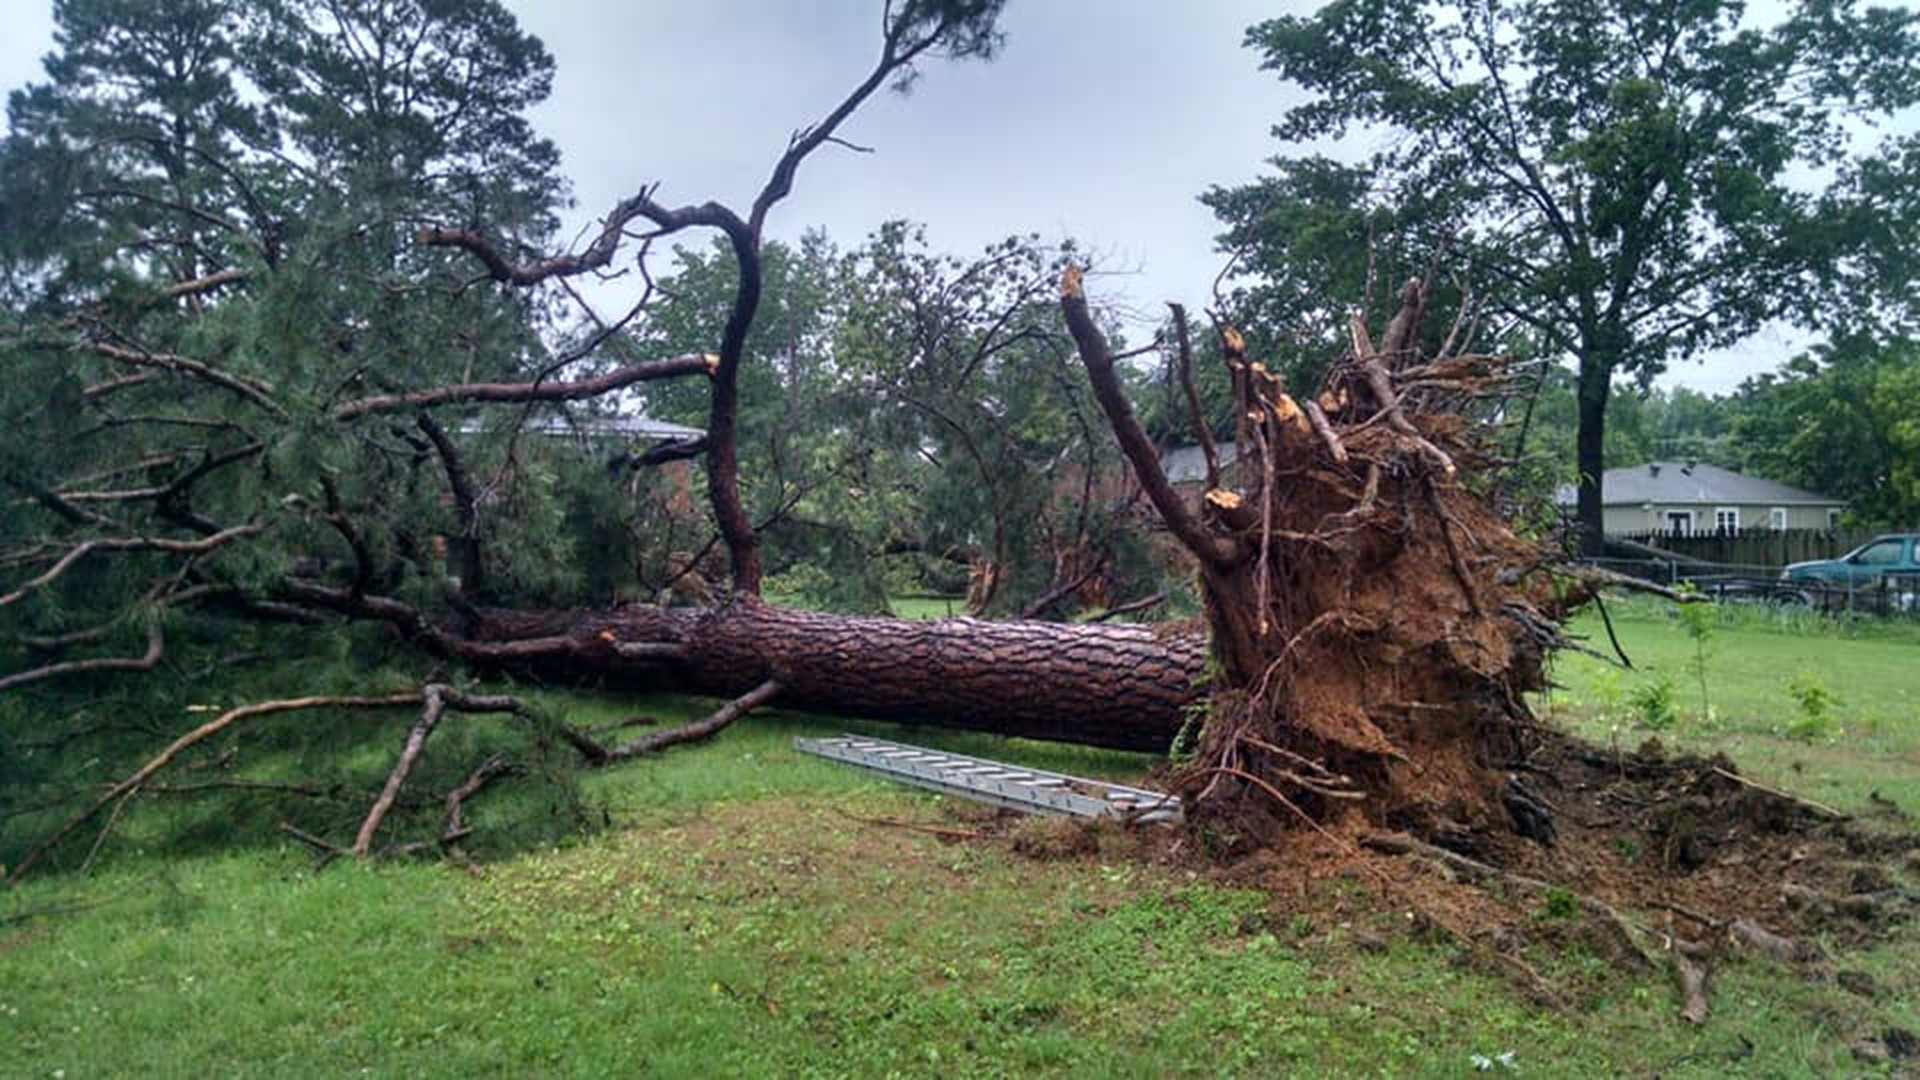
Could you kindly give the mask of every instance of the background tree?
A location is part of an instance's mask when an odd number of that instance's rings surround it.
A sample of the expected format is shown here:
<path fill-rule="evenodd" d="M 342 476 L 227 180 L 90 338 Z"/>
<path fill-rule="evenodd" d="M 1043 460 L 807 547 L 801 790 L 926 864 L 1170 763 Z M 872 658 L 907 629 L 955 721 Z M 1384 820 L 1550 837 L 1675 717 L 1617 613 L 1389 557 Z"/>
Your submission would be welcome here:
<path fill-rule="evenodd" d="M 1758 473 L 1849 501 L 1848 517 L 1867 525 L 1910 528 L 1920 526 L 1920 382 L 1920 346 L 1909 340 L 1886 342 L 1854 336 L 1800 355 L 1777 371 L 1745 382 L 1735 397 L 1740 411 L 1733 427 L 1739 443 L 1750 448 L 1750 465 Z"/>
<path fill-rule="evenodd" d="M 865 547 L 854 538 L 872 531 L 868 520 L 897 512 L 883 505 L 891 488 L 884 485 L 864 507 L 827 506 L 866 465 L 872 442 L 859 436 L 864 412 L 849 408 L 833 356 L 832 338 L 842 306 L 836 298 L 839 251 L 823 233 L 809 232 L 797 246 L 770 239 L 761 248 L 761 302 L 743 348 L 750 360 L 740 371 L 739 443 L 741 493 L 777 573 L 791 571 L 797 561 L 806 559 L 821 572 L 788 581 L 811 599 L 844 610 L 884 610 L 885 593 L 866 566 Z M 720 339 L 733 308 L 740 275 L 730 247 L 721 239 L 703 250 L 684 246 L 674 249 L 672 264 L 662 271 L 662 294 L 633 333 L 636 355 L 669 355 L 700 351 Z M 703 428 L 709 412 L 708 388 L 697 383 L 667 382 L 648 386 L 640 396 L 648 415 Z M 724 573 L 717 536 L 702 522 L 697 534 L 674 542 L 708 564 L 707 573 Z"/>
<path fill-rule="evenodd" d="M 1356 309 L 1373 322 L 1393 315 L 1400 285 L 1411 277 L 1459 270 L 1449 259 L 1453 221 L 1461 211 L 1445 190 L 1431 200 L 1409 190 L 1390 200 L 1381 198 L 1376 174 L 1370 166 L 1347 164 L 1314 155 L 1271 160 L 1275 173 L 1239 187 L 1213 187 L 1200 198 L 1228 228 L 1218 240 L 1231 257 L 1225 280 L 1233 280 L 1217 315 L 1241 330 L 1252 353 L 1299 385 L 1312 385 L 1345 347 L 1349 312 Z M 1421 329 L 1430 335 L 1444 334 L 1465 297 L 1458 289 L 1436 290 L 1434 316 Z M 1200 364 L 1201 379 L 1217 382 L 1225 366 Z M 1196 340 L 1210 346 L 1210 333 Z"/>
<path fill-rule="evenodd" d="M 1919 89 L 1914 13 L 1842 3 L 1800 3 L 1764 29 L 1745 25 L 1739 3 L 1645 0 L 1599 5 L 1547 0 L 1500 5 L 1489 0 L 1337 0 L 1311 16 L 1274 19 L 1248 31 L 1266 66 L 1312 95 L 1274 129 L 1292 143 L 1364 133 L 1388 143 L 1367 159 L 1365 202 L 1397 216 L 1429 208 L 1458 229 L 1456 243 L 1490 309 L 1520 321 L 1550 354 L 1570 356 L 1577 369 L 1579 518 L 1587 547 L 1599 544 L 1607 401 L 1617 375 L 1648 379 L 1671 361 L 1738 340 L 1770 317 L 1807 317 L 1841 256 L 1864 239 L 1849 208 L 1859 185 L 1837 184 L 1822 199 L 1807 189 L 1808 177 L 1829 177 L 1848 151 L 1852 117 L 1884 115 L 1912 104 Z M 1284 160 L 1282 214 L 1324 195 L 1352 200 L 1351 182 L 1327 190 L 1298 181 L 1327 167 Z M 1261 213 L 1256 188 L 1212 198 L 1243 229 Z M 1889 190 L 1903 158 L 1879 157 L 1878 190 Z"/>
<path fill-rule="evenodd" d="M 971 563 L 973 610 L 1041 617 L 1133 601 L 1155 590 L 1161 574 L 1146 547 L 1135 508 L 1137 493 L 1105 431 L 1059 322 L 1054 297 L 1058 275 L 1075 252 L 1072 243 L 1050 250 L 1033 237 L 1008 237 L 971 259 L 932 253 L 919 229 L 897 222 L 886 225 L 843 264 L 845 310 L 835 345 L 853 396 L 886 419 L 882 435 L 915 494 L 916 512 L 888 541 Z"/>
<path fill-rule="evenodd" d="M 966 589 L 970 572 L 974 610 L 1051 616 L 1153 593 L 1162 571 L 1147 549 L 1131 486 L 1080 378 L 1052 301 L 1057 275 L 1072 247 L 1050 250 L 1031 237 L 1008 238 L 973 258 L 934 253 L 918 227 L 892 221 L 852 251 L 840 252 L 823 234 L 809 234 L 797 248 L 772 240 L 762 247 L 762 307 L 747 341 L 739 410 L 741 489 L 767 551 L 772 592 L 834 610 L 885 611 L 888 589 Z M 694 349 L 719 337 L 730 314 L 737 276 L 730 252 L 718 244 L 705 252 L 679 248 L 658 302 L 633 336 L 642 352 L 659 355 Z M 703 423 L 708 401 L 699 385 L 663 382 L 644 390 L 650 414 L 688 424 Z"/>

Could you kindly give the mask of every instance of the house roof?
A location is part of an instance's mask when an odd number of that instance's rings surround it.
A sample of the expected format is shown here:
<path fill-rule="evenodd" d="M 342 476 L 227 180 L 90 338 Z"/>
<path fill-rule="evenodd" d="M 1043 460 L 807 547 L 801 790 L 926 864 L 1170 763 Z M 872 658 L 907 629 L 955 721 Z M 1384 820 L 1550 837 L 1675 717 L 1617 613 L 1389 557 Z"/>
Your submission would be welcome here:
<path fill-rule="evenodd" d="M 526 432 L 555 437 L 614 438 L 633 441 L 676 441 L 698 438 L 706 435 L 702 429 L 672 423 L 638 415 L 591 416 L 544 412 L 527 420 L 521 428 Z M 488 425 L 478 417 L 462 423 L 457 430 L 464 434 L 474 434 L 486 430 Z"/>
<path fill-rule="evenodd" d="M 1176 484 L 1193 484 L 1204 483 L 1207 477 L 1204 449 L 1197 445 L 1170 448 L 1161 454 L 1160 459 L 1162 468 L 1169 482 Z M 1232 463 L 1236 455 L 1236 447 L 1230 443 L 1218 447 L 1222 467 Z"/>
<path fill-rule="evenodd" d="M 1704 463 L 1665 461 L 1605 471 L 1602 478 L 1603 505 L 1681 504 L 1722 505 L 1748 504 L 1845 506 L 1845 501 Z M 1569 506 L 1576 503 L 1576 488 L 1565 484 L 1556 491 L 1556 503 Z"/>

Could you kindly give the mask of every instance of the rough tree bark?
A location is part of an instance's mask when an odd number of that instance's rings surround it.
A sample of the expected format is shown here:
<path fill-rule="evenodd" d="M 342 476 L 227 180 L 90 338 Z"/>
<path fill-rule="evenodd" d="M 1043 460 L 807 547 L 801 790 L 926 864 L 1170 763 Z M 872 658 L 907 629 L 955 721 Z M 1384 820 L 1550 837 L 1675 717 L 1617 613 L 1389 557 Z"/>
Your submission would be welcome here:
<path fill-rule="evenodd" d="M 0 596 L 0 609 L 51 584 L 93 553 L 170 554 L 183 561 L 148 596 L 153 607 L 222 598 L 258 615 L 317 619 L 323 612 L 391 624 L 408 642 L 448 659 L 551 676 L 686 688 L 733 699 L 704 721 L 611 748 L 576 730 L 567 735 L 591 763 L 615 760 L 711 735 L 762 704 L 933 724 L 1133 750 L 1165 751 L 1183 729 L 1199 729 L 1197 755 L 1182 783 L 1192 802 L 1230 805 L 1267 792 L 1301 818 L 1360 803 L 1374 822 L 1481 821 L 1499 804 L 1493 753 L 1530 724 L 1521 693 L 1536 686 L 1563 599 L 1542 569 L 1554 560 L 1510 531 L 1498 510 L 1461 473 L 1482 461 L 1462 406 L 1500 377 L 1486 357 L 1419 355 L 1414 343 L 1425 291 L 1415 282 L 1376 346 L 1357 321 L 1351 350 L 1319 394 L 1296 399 L 1227 332 L 1238 451 L 1230 481 L 1208 442 L 1209 488 L 1197 509 L 1170 485 L 1131 407 L 1073 269 L 1063 283 L 1062 313 L 1113 433 L 1160 518 L 1197 562 L 1207 633 L 1122 626 L 860 619 L 779 609 L 760 601 L 761 547 L 739 491 L 737 381 L 760 300 L 762 227 L 803 164 L 865 100 L 936 49 L 978 48 L 996 5 L 913 4 L 890 10 L 881 54 L 868 76 L 819 122 L 796 133 L 746 214 L 712 201 L 667 207 L 649 186 L 616 205 L 585 252 L 515 263 L 478 229 L 422 229 L 420 243 L 466 250 L 503 286 L 525 288 L 606 267 L 630 230 L 650 226 L 649 241 L 703 228 L 725 235 L 740 276 L 717 351 L 620 365 L 593 377 L 400 389 L 333 405 L 332 423 L 369 426 L 411 413 L 440 454 L 460 523 L 462 580 L 452 621 L 375 590 L 380 579 L 338 492 L 328 489 L 325 519 L 352 549 L 358 569 L 350 586 L 290 576 L 254 591 L 194 577 L 194 560 L 262 533 L 260 524 L 221 525 L 191 508 L 192 485 L 263 453 L 258 441 L 209 458 L 158 494 L 162 517 L 198 540 L 115 533 L 49 547 L 52 566 Z M 710 609 L 634 608 L 605 613 L 475 611 L 468 602 L 486 581 L 479 503 L 431 410 L 448 406 L 589 399 L 655 379 L 705 377 L 711 390 L 707 438 L 685 453 L 703 457 L 713 518 L 731 560 L 732 600 Z M 230 376 L 196 358 L 129 351 L 97 341 L 85 346 L 145 376 L 199 379 L 277 418 L 288 414 L 271 387 Z M 454 690 L 445 688 L 346 704 L 427 704 L 352 850 L 365 855 Z M 48 845 L 141 786 L 174 757 L 237 719 L 344 700 L 305 697 L 233 710 L 172 745 L 49 838 Z M 0 689 L 96 670 L 152 668 L 165 648 L 156 626 L 146 657 L 44 664 L 0 679 Z M 71 525 L 113 522 L 46 487 L 22 486 Z M 437 844 L 459 839 L 459 803 L 499 770 L 484 765 L 448 797 L 449 817 Z M 1180 371 L 1192 420 L 1203 429 L 1183 335 Z"/>
<path fill-rule="evenodd" d="M 774 607 L 747 596 L 719 608 L 636 608 L 606 613 L 488 611 L 478 633 L 497 642 L 544 641 L 551 645 L 537 655 L 499 657 L 499 661 L 563 679 L 598 678 L 623 685 L 671 687 L 731 698 L 777 680 L 779 706 L 1131 750 L 1165 753 L 1205 689 L 1206 643 L 1197 633 L 1167 634 L 1136 626 L 996 622 L 967 618 L 923 620 L 839 616 Z"/>

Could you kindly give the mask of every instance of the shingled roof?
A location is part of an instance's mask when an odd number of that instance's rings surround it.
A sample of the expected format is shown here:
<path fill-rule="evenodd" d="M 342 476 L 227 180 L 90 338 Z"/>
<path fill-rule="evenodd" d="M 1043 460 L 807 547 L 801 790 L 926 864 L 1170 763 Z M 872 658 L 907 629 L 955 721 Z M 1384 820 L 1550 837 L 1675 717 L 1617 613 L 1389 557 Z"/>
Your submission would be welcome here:
<path fill-rule="evenodd" d="M 701 429 L 672 423 L 638 415 L 587 415 L 570 412 L 544 412 L 521 420 L 521 430 L 550 437 L 572 437 L 588 439 L 618 439 L 634 441 L 679 441 L 702 437 L 706 433 Z M 464 434 L 478 434 L 490 429 L 489 420 L 476 417 L 460 423 L 457 430 Z"/>
<path fill-rule="evenodd" d="M 1197 484 L 1206 481 L 1206 469 L 1204 451 L 1198 444 L 1171 448 L 1161 454 L 1160 459 L 1163 471 L 1172 484 Z M 1220 465 L 1224 467 L 1232 464 L 1236 457 L 1236 448 L 1230 443 L 1218 447 Z"/>
<path fill-rule="evenodd" d="M 1722 505 L 1750 504 L 1843 506 L 1845 501 L 1703 463 L 1664 461 L 1626 468 L 1605 470 L 1602 479 L 1603 505 L 1681 504 Z M 1574 505 L 1577 497 L 1574 485 L 1563 485 L 1556 493 L 1556 501 L 1562 505 Z"/>

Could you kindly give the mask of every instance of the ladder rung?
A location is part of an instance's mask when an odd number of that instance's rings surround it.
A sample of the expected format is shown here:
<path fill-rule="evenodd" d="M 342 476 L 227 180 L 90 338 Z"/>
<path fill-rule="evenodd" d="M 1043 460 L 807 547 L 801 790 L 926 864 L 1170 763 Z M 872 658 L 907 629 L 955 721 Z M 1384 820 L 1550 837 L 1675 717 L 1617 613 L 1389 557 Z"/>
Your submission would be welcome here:
<path fill-rule="evenodd" d="M 1086 817 L 1119 816 L 1134 822 L 1173 821 L 1181 817 L 1179 800 L 1163 793 L 1019 767 L 958 754 L 945 754 L 881 740 L 844 735 L 836 739 L 795 739 L 795 746 L 802 751 L 866 768 L 895 780 L 1027 812 L 1058 813 Z"/>

